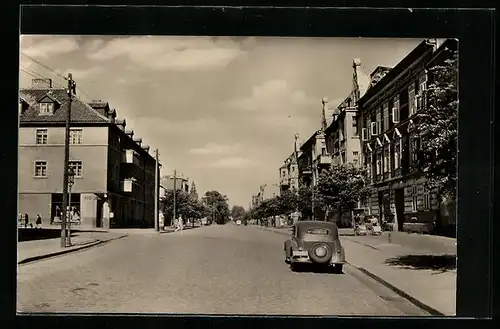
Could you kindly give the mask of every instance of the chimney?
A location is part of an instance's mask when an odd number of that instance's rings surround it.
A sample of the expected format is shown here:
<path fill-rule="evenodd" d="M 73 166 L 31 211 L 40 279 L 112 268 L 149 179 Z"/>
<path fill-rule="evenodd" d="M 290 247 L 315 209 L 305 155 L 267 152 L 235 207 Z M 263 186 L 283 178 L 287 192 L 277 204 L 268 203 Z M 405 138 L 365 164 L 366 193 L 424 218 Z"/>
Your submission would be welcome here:
<path fill-rule="evenodd" d="M 116 114 L 116 109 L 112 109 L 108 111 L 107 116 L 113 124 L 115 122 Z"/>
<path fill-rule="evenodd" d="M 52 87 L 52 80 L 49 78 L 36 78 L 32 79 L 32 88 L 39 89 L 51 89 Z"/>
<path fill-rule="evenodd" d="M 147 152 L 149 152 L 150 146 L 146 145 L 143 145 L 142 148 Z"/>

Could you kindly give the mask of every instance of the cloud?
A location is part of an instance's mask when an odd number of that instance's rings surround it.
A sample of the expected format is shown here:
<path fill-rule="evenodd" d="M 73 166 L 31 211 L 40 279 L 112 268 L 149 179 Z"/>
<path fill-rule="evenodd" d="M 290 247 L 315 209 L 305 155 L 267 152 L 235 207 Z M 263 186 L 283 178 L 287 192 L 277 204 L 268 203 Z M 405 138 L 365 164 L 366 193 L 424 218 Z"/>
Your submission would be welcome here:
<path fill-rule="evenodd" d="M 235 146 L 216 144 L 218 143 L 210 143 L 205 146 L 206 147 L 191 149 L 189 152 L 193 154 L 201 155 L 205 155 L 222 154 L 230 152 L 230 151 L 235 149 Z"/>
<path fill-rule="evenodd" d="M 320 106 L 320 100 L 317 100 L 309 96 L 302 90 L 293 90 L 286 80 L 274 79 L 253 87 L 251 96 L 235 99 L 227 100 L 226 106 L 233 109 L 250 112 L 271 112 L 290 113 L 300 111 L 308 111 L 308 109 L 316 103 Z"/>
<path fill-rule="evenodd" d="M 29 56 L 37 58 L 46 58 L 50 57 L 64 54 L 78 50 L 79 46 L 75 39 L 66 37 L 49 38 L 37 39 L 37 38 L 30 40 L 32 36 L 23 36 L 21 43 L 21 52 Z"/>
<path fill-rule="evenodd" d="M 185 71 L 217 68 L 224 67 L 237 58 L 247 53 L 241 49 L 240 43 L 227 38 L 193 37 L 159 37 L 147 36 L 145 37 L 137 37 L 117 38 L 108 42 L 99 50 L 87 53 L 87 57 L 92 60 L 99 61 L 105 61 L 114 59 L 120 56 L 127 56 L 134 64 L 152 69 Z"/>
<path fill-rule="evenodd" d="M 226 158 L 220 159 L 210 164 L 210 167 L 224 169 L 241 169 L 246 168 L 251 165 L 252 162 L 249 159 L 241 157 L 230 157 Z"/>
<path fill-rule="evenodd" d="M 78 80 L 79 79 L 85 79 L 92 76 L 102 72 L 104 69 L 103 67 L 95 66 L 88 69 L 68 69 L 67 71 L 72 73 L 74 79 Z"/>

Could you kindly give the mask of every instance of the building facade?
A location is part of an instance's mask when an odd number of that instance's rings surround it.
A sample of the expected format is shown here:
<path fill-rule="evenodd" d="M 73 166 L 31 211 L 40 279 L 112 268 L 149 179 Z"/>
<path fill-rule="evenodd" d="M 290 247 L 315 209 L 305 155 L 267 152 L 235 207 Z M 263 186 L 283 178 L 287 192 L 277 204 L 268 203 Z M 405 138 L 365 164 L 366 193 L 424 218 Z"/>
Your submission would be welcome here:
<path fill-rule="evenodd" d="M 294 191 L 294 192 L 298 191 L 299 185 L 299 176 L 296 152 L 294 152 L 284 161 L 284 165 L 280 169 L 280 193 L 287 191 Z"/>
<path fill-rule="evenodd" d="M 142 144 L 142 139 L 133 137 L 133 131 L 125 131 L 126 121 L 116 119 L 116 111 L 110 108 L 108 102 L 98 101 L 86 103 L 73 96 L 71 115 L 70 148 L 70 166 L 76 174 L 71 192 L 71 208 L 74 212 L 72 226 L 84 228 L 150 226 L 154 226 L 155 178 L 156 159 L 149 154 L 149 147 Z M 42 82 L 38 80 L 32 87 L 20 90 L 19 114 L 20 118 L 19 141 L 19 213 L 28 213 L 32 219 L 38 214 L 42 217 L 43 225 L 59 225 L 61 218 L 64 164 L 65 122 L 68 109 L 68 96 L 65 89 L 54 89 L 49 78 Z"/>
<path fill-rule="evenodd" d="M 395 230 L 405 230 L 426 231 L 430 230 L 439 216 L 440 202 L 433 191 L 426 190 L 424 185 L 425 181 L 422 170 L 416 166 L 419 146 L 419 140 L 415 133 L 419 112 L 425 104 L 424 92 L 430 82 L 427 73 L 428 69 L 451 54 L 450 50 L 457 49 L 457 41 L 450 39 L 442 43 L 437 40 L 424 40 L 391 70 L 381 77 L 377 77 L 368 91 L 358 102 L 359 109 L 358 120 L 360 124 L 362 144 L 362 163 L 369 174 L 369 185 L 372 192 L 365 204 L 368 212 L 392 224 Z M 383 70 L 377 68 L 372 77 L 376 76 Z"/>

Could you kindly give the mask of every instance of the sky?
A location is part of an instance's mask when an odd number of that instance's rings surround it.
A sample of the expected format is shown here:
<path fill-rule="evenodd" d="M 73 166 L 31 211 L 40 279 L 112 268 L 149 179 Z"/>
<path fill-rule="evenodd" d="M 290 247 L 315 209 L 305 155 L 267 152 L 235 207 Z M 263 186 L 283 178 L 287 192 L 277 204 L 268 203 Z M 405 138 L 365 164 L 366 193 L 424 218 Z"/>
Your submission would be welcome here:
<path fill-rule="evenodd" d="M 321 126 L 321 98 L 328 97 L 330 108 L 334 108 L 349 94 L 352 84 L 352 58 L 361 58 L 362 70 L 368 76 L 378 65 L 393 67 L 419 43 L 421 39 L 311 38 L 261 37 L 91 36 L 22 35 L 21 39 L 20 74 L 20 88 L 30 87 L 33 76 L 51 78 L 57 86 L 66 85 L 61 77 L 71 72 L 77 84 L 77 95 L 84 100 L 106 100 L 117 112 L 117 118 L 126 120 L 127 126 L 153 150 L 158 148 L 162 165 L 162 175 L 172 174 L 174 170 L 193 181 L 200 196 L 209 190 L 216 190 L 228 196 L 230 205 L 240 205 L 246 208 L 261 184 L 267 184 L 265 194 L 278 193 L 279 168 L 292 152 L 296 132 L 304 142 Z"/>

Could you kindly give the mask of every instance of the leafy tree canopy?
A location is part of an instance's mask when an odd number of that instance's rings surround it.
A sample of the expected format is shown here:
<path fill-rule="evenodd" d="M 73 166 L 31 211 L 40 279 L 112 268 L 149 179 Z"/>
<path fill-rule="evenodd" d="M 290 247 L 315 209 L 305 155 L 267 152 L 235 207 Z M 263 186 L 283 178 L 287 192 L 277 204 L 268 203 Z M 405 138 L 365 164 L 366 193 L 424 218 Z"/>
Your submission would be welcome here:
<path fill-rule="evenodd" d="M 458 54 L 455 50 L 451 57 L 443 63 L 432 68 L 428 72 L 430 83 L 425 93 L 425 104 L 419 115 L 417 130 L 421 145 L 419 160 L 420 168 L 424 168 L 424 172 L 427 179 L 427 187 L 437 191 L 439 196 L 444 197 L 456 198 L 457 175 L 457 146 L 458 92 Z"/>
<path fill-rule="evenodd" d="M 368 194 L 369 192 L 365 185 L 366 181 L 366 173 L 363 169 L 350 164 L 345 165 L 338 165 L 332 166 L 329 170 L 325 170 L 320 174 L 317 186 L 315 188 L 315 201 L 321 204 L 325 210 L 331 210 L 333 209 L 341 211 L 347 209 L 351 209 L 355 208 L 357 201 Z"/>

